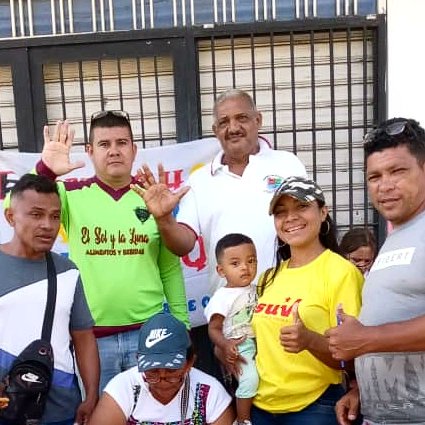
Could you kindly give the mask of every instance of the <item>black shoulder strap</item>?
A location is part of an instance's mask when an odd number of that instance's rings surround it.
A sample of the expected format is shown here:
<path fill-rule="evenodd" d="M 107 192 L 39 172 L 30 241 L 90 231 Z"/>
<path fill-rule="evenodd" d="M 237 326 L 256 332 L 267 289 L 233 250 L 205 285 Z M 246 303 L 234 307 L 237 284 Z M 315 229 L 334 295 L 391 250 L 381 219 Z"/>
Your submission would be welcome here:
<path fill-rule="evenodd" d="M 56 270 L 52 256 L 50 252 L 47 252 L 46 255 L 47 266 L 48 288 L 47 299 L 44 317 L 42 332 L 41 338 L 46 341 L 50 342 L 52 330 L 56 301 L 57 289 L 57 279 Z"/>

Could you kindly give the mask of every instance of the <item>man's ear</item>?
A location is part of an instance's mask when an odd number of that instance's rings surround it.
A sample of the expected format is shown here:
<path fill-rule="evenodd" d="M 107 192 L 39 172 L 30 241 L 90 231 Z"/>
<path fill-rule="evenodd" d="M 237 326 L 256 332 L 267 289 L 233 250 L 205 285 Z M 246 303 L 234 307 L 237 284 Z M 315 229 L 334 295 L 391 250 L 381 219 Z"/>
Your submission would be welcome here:
<path fill-rule="evenodd" d="M 9 207 L 4 210 L 4 216 L 6 220 L 11 227 L 14 227 L 14 213 L 12 208 L 10 207 Z"/>
<path fill-rule="evenodd" d="M 215 136 L 217 137 L 217 127 L 215 123 L 213 123 L 212 128 L 212 130 Z"/>
<path fill-rule="evenodd" d="M 263 119 L 261 112 L 259 112 L 257 111 L 256 121 L 259 129 L 262 127 L 262 123 Z"/>

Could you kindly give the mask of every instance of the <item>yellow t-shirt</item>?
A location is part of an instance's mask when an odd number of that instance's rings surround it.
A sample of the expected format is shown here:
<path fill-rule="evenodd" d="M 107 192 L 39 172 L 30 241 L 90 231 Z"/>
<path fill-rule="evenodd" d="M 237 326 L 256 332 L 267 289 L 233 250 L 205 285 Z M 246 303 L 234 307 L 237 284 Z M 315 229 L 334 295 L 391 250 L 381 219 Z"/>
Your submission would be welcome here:
<path fill-rule="evenodd" d="M 348 314 L 357 316 L 360 309 L 363 277 L 356 267 L 339 255 L 327 249 L 309 264 L 298 268 L 287 268 L 287 261 L 282 264 L 274 281 L 265 288 L 263 295 L 259 298 L 257 307 L 254 313 L 252 324 L 256 335 L 257 347 L 256 363 L 260 379 L 258 391 L 254 403 L 257 407 L 272 413 L 279 413 L 300 411 L 320 397 L 329 385 L 341 382 L 341 372 L 328 367 L 306 350 L 296 354 L 285 352 L 279 341 L 279 335 L 281 327 L 293 324 L 292 309 L 294 303 L 299 302 L 299 316 L 307 328 L 321 334 L 337 324 L 336 311 L 339 303 L 343 304 L 344 311 Z"/>

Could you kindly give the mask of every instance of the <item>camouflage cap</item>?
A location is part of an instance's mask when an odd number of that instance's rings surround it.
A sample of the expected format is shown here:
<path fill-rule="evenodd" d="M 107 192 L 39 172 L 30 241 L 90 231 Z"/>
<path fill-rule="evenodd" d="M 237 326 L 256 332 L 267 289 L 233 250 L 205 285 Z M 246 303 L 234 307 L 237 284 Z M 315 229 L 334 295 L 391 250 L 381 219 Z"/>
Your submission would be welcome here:
<path fill-rule="evenodd" d="M 325 199 L 323 191 L 317 183 L 312 180 L 299 176 L 292 176 L 283 180 L 279 187 L 276 190 L 270 204 L 269 211 L 269 215 L 273 215 L 273 212 L 276 205 L 281 196 L 286 195 L 290 196 L 304 202 L 311 202 L 315 200 L 325 203 Z"/>

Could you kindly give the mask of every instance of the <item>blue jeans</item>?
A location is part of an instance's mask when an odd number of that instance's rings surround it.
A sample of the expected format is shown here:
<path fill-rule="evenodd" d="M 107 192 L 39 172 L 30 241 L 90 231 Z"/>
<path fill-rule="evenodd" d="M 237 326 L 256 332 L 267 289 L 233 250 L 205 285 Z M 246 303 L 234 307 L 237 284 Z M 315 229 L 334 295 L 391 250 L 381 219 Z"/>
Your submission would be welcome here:
<path fill-rule="evenodd" d="M 344 391 L 342 385 L 330 385 L 326 391 L 314 402 L 299 412 L 273 414 L 254 406 L 252 407 L 251 414 L 251 420 L 253 425 L 338 425 L 334 408 L 337 401 L 344 395 Z"/>
<path fill-rule="evenodd" d="M 137 365 L 137 357 L 139 330 L 132 330 L 125 332 L 119 333 L 109 336 L 97 338 L 97 342 L 100 359 L 100 375 L 99 392 L 102 392 L 108 382 L 119 373 Z"/>

